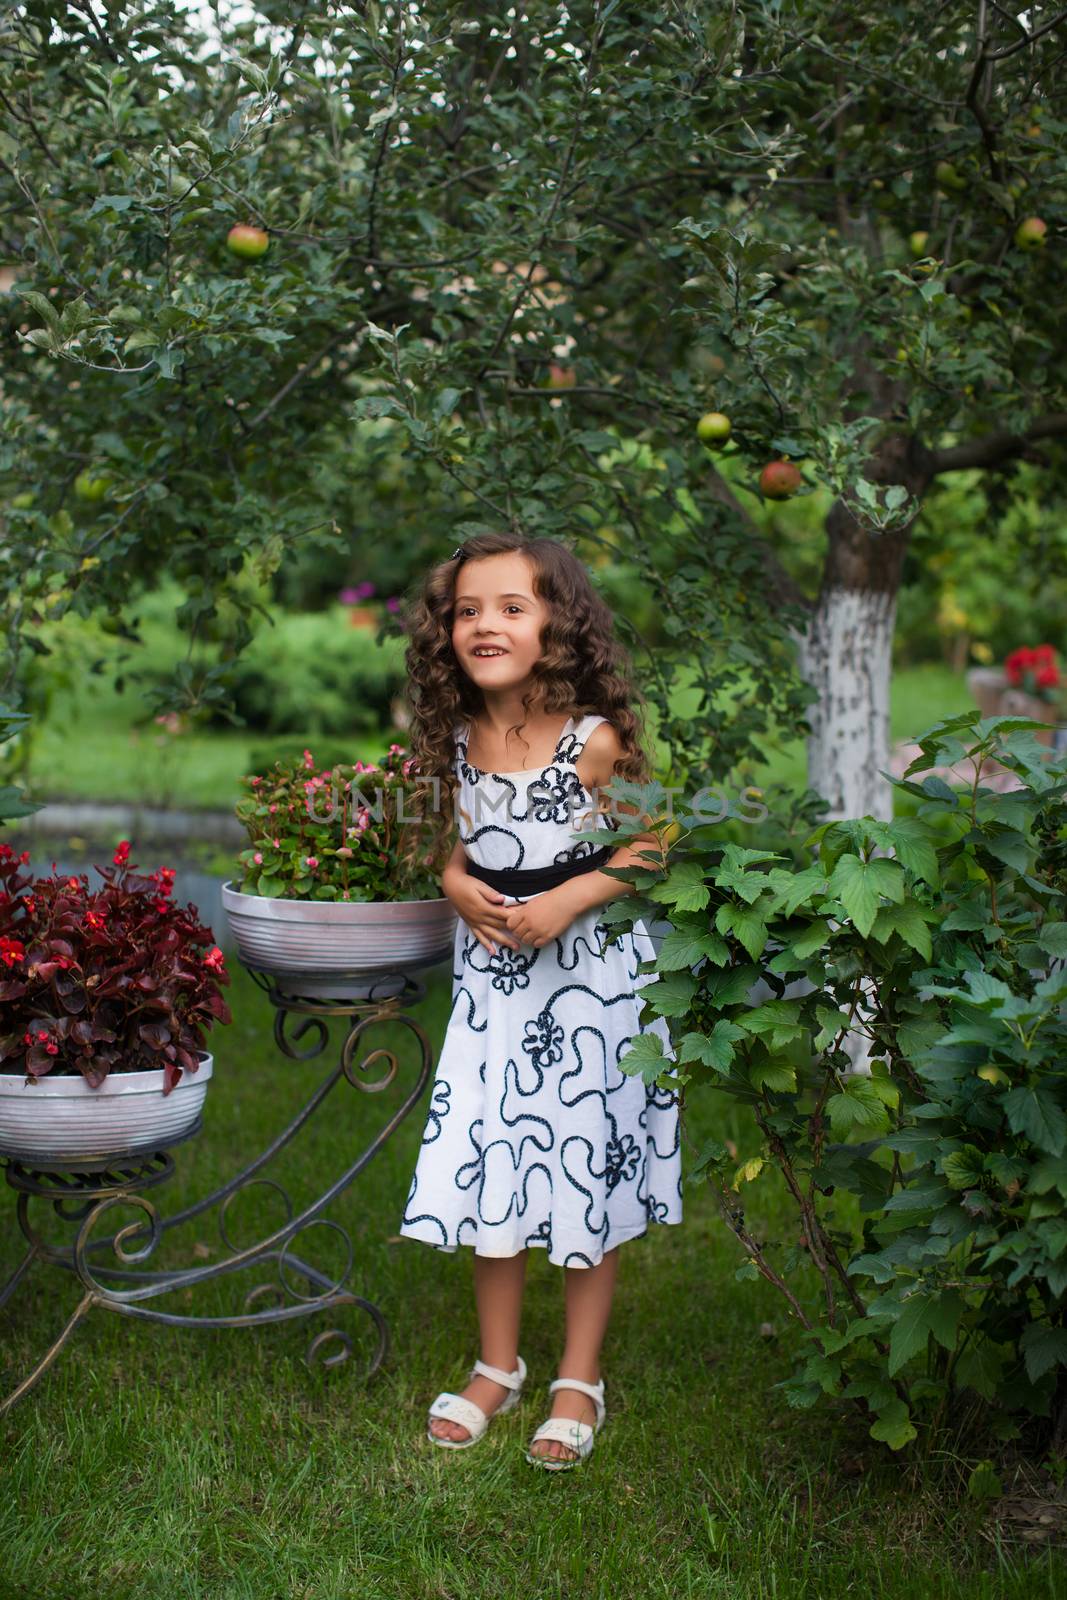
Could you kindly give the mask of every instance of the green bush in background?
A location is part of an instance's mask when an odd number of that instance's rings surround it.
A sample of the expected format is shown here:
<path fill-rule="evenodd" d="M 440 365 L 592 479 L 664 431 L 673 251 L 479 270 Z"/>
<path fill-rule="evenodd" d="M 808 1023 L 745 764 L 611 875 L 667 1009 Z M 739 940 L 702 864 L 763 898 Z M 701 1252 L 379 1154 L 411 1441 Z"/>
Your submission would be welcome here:
<path fill-rule="evenodd" d="M 378 645 L 373 629 L 352 627 L 347 609 L 339 605 L 321 613 L 280 615 L 273 626 L 262 630 L 230 668 L 235 710 L 247 728 L 270 734 L 290 734 L 303 738 L 347 732 L 368 734 L 395 726 L 392 705 L 404 684 L 404 638 L 386 638 Z M 230 723 L 218 712 L 208 718 L 208 726 Z"/>

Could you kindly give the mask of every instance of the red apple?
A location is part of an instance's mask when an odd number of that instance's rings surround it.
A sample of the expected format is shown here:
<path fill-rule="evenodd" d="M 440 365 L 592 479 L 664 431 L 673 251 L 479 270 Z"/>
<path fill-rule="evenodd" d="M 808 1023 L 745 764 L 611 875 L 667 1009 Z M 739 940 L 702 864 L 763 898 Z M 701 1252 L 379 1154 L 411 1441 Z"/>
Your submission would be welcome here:
<path fill-rule="evenodd" d="M 783 459 L 769 462 L 762 470 L 759 480 L 760 490 L 764 497 L 773 500 L 783 500 L 789 498 L 799 489 L 803 480 L 799 469 L 792 463 Z"/>
<path fill-rule="evenodd" d="M 566 367 L 554 362 L 549 364 L 548 375 L 549 386 L 557 389 L 574 387 L 576 380 L 576 374 L 573 367 Z"/>
<path fill-rule="evenodd" d="M 226 243 L 231 252 L 244 259 L 258 259 L 267 251 L 270 240 L 266 231 L 255 226 L 238 224 L 231 228 L 227 236 Z"/>

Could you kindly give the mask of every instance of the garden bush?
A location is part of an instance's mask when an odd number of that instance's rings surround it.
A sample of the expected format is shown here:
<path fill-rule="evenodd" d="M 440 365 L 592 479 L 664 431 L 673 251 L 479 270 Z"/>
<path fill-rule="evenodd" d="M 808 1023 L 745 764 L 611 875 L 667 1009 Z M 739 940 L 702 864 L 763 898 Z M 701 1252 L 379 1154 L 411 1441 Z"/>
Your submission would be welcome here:
<path fill-rule="evenodd" d="M 658 1037 L 643 1034 L 620 1065 L 685 1095 L 710 1084 L 750 1109 L 760 1146 L 737 1159 L 717 1140 L 701 1151 L 692 1176 L 706 1178 L 746 1256 L 737 1277 L 763 1277 L 778 1288 L 803 1330 L 802 1355 L 784 1390 L 791 1405 L 810 1406 L 826 1395 L 865 1408 L 872 1436 L 896 1450 L 950 1422 L 1012 1434 L 1027 1417 L 1047 1419 L 1037 1431 L 1061 1433 L 1067 1402 L 1067 971 L 1067 764 L 1033 738 L 1039 723 L 972 712 L 938 723 L 917 739 L 921 752 L 897 785 L 917 802 L 914 816 L 825 822 L 802 839 L 783 825 L 762 824 L 758 848 L 739 844 L 689 809 L 665 864 L 616 871 L 639 890 L 605 911 L 605 921 L 664 915 L 671 925 L 642 994 L 649 1014 L 670 1018 L 677 1061 L 665 1062 Z M 751 1191 L 772 1173 L 787 1187 L 798 1224 L 793 1238 L 771 1239 L 747 1216 Z M 1020 787 L 1001 794 L 979 780 L 986 757 L 1012 769 Z M 969 760 L 975 781 L 960 791 L 926 770 Z M 870 1041 L 870 1070 L 855 1071 L 844 1045 L 850 1030 Z M 649 786 L 616 786 L 653 815 Z"/>
<path fill-rule="evenodd" d="M 321 614 L 281 615 L 273 628 L 265 628 L 229 667 L 235 708 L 248 728 L 268 734 L 293 734 L 303 738 L 344 733 L 373 733 L 393 726 L 392 704 L 404 685 L 404 637 L 386 638 L 379 644 L 373 630 L 350 626 L 347 609 L 338 607 Z"/>

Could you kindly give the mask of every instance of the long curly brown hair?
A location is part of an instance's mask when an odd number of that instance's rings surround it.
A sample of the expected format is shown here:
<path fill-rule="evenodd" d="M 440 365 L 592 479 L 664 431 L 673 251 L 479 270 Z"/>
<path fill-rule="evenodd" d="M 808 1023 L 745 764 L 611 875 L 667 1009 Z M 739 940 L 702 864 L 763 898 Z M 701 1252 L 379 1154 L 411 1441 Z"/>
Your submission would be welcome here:
<path fill-rule="evenodd" d="M 535 595 L 545 603 L 550 614 L 541 631 L 541 656 L 533 668 L 534 684 L 523 698 L 524 720 L 514 726 L 521 738 L 531 706 L 545 713 L 602 714 L 616 729 L 625 754 L 614 763 L 614 774 L 636 783 L 649 782 L 652 770 L 644 724 L 645 699 L 632 683 L 629 655 L 615 636 L 613 614 L 596 590 L 582 561 L 560 542 L 543 536 L 531 539 L 505 530 L 480 533 L 465 540 L 460 555 L 437 563 L 428 571 L 417 593 L 406 601 L 402 617 L 410 640 L 406 651 L 407 697 L 412 717 L 408 737 L 414 770 L 421 779 L 440 779 L 440 806 L 432 807 L 432 783 L 423 784 L 412 809 L 430 819 L 429 860 L 445 865 L 444 843 L 450 834 L 456 789 L 454 728 L 485 709 L 481 692 L 459 665 L 451 641 L 457 578 L 465 560 L 519 551 L 530 562 Z M 426 826 L 409 828 L 408 853 L 427 848 Z"/>

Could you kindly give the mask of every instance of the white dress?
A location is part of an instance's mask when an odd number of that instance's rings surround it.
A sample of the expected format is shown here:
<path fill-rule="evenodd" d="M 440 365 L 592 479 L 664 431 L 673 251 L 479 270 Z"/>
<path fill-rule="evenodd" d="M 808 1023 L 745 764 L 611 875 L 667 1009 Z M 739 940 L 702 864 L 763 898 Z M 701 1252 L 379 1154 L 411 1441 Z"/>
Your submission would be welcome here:
<path fill-rule="evenodd" d="M 646 1233 L 648 1222 L 682 1222 L 678 1095 L 620 1071 L 617 1064 L 638 1032 L 657 1033 L 670 1060 L 674 1056 L 665 1019 L 640 1024 L 638 990 L 656 975 L 638 972 L 638 963 L 653 960 L 656 946 L 642 921 L 610 945 L 596 909 L 581 914 L 550 945 L 486 950 L 460 918 L 454 944 L 452 1009 L 436 1070 L 427 1121 L 398 1233 L 450 1252 L 466 1243 L 482 1256 L 511 1257 L 526 1247 L 547 1247 L 549 1261 L 560 1266 L 594 1267 L 617 1244 Z M 568 719 L 551 762 L 540 771 L 489 775 L 467 763 L 468 724 L 455 729 L 461 839 L 469 860 L 488 868 L 544 868 L 596 852 L 591 841 L 572 842 L 572 832 L 595 827 L 610 831 L 618 821 L 596 812 L 573 764 L 593 729 L 606 718 L 589 714 L 576 725 Z M 505 895 L 506 905 L 534 897 Z"/>

